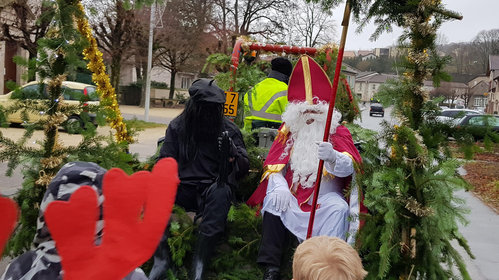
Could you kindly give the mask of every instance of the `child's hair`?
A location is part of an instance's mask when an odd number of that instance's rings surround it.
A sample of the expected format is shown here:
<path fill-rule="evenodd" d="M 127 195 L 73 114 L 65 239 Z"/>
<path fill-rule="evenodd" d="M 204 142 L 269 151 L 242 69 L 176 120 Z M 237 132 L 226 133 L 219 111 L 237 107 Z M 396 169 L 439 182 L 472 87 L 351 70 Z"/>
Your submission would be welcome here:
<path fill-rule="evenodd" d="M 342 280 L 362 280 L 368 274 L 363 268 L 361 260 L 355 249 L 341 239 L 335 237 L 319 236 L 306 240 L 298 246 L 295 252 L 293 260 L 293 276 L 294 280 L 325 280 L 329 279 Z"/>

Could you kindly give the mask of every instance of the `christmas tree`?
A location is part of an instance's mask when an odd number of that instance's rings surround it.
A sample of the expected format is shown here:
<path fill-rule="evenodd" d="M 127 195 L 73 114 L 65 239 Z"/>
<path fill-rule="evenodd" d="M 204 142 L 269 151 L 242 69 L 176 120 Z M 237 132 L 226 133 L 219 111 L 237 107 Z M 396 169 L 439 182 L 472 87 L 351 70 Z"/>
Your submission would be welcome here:
<path fill-rule="evenodd" d="M 427 93 L 423 91 L 423 80 L 432 79 L 437 85 L 446 75 L 441 71 L 447 59 L 437 56 L 435 44 L 436 32 L 442 23 L 448 20 L 460 18 L 459 14 L 446 10 L 440 0 L 394 1 L 379 0 L 375 1 L 348 1 L 357 20 L 364 26 L 373 20 L 377 27 L 373 38 L 397 25 L 404 28 L 405 32 L 400 39 L 401 47 L 409 49 L 405 65 L 406 71 L 401 79 L 385 86 L 377 97 L 386 105 L 394 105 L 394 114 L 398 117 L 400 125 L 391 126 L 385 123 L 378 139 L 372 141 L 365 147 L 363 173 L 358 177 L 360 185 L 365 187 L 365 204 L 370 211 L 365 219 L 366 223 L 358 238 L 361 253 L 370 279 L 444 279 L 455 278 L 455 267 L 464 279 L 469 279 L 464 262 L 450 242 L 454 239 L 472 256 L 466 241 L 458 232 L 458 222 L 465 223 L 463 201 L 454 196 L 455 191 L 466 187 L 466 183 L 456 172 L 459 163 L 451 157 L 448 147 L 446 128 L 431 121 L 436 112 L 436 103 L 428 100 Z M 336 4 L 340 1 L 322 1 L 324 5 Z"/>
<path fill-rule="evenodd" d="M 8 246 L 6 253 L 17 255 L 30 248 L 35 233 L 39 207 L 46 188 L 61 166 L 70 161 L 90 161 L 95 162 L 106 168 L 119 167 L 131 173 L 133 168 L 128 164 L 134 160 L 133 156 L 126 153 L 127 142 L 132 139 L 121 120 L 113 90 L 110 95 L 106 88 L 104 68 L 95 45 L 90 34 L 75 29 L 75 19 L 84 29 L 86 21 L 81 4 L 74 0 L 58 0 L 45 3 L 51 6 L 49 10 L 54 16 L 46 36 L 38 41 L 38 57 L 28 61 L 17 60 L 20 64 L 30 65 L 30 75 L 36 75 L 40 81 L 38 96 L 45 97 L 38 102 L 31 99 L 20 98 L 7 108 L 2 108 L 2 121 L 5 122 L 5 117 L 15 112 L 20 112 L 24 122 L 25 132 L 20 140 L 14 141 L 0 132 L 0 161 L 8 161 L 7 175 L 11 175 L 15 168 L 22 164 L 24 179 L 22 188 L 15 198 L 21 209 L 21 217 L 15 233 Z M 101 105 L 89 105 L 83 95 L 78 104 L 73 105 L 63 102 L 68 93 L 61 83 L 75 76 L 76 69 L 86 67 L 82 53 L 86 49 L 85 58 L 94 53 L 91 65 L 100 95 Z M 79 113 L 83 122 L 81 131 L 82 140 L 75 146 L 66 146 L 59 138 L 59 127 L 64 125 L 73 113 Z M 99 125 L 104 125 L 106 117 L 118 132 L 116 137 L 118 142 L 114 141 L 112 136 L 98 135 L 95 126 L 90 120 L 89 113 L 95 114 Z M 28 144 L 36 129 L 43 129 L 44 135 L 43 140 Z M 36 122 L 29 118 L 29 114 L 42 115 Z M 96 74 L 95 68 L 103 70 Z M 19 90 L 13 94 L 23 95 Z"/>

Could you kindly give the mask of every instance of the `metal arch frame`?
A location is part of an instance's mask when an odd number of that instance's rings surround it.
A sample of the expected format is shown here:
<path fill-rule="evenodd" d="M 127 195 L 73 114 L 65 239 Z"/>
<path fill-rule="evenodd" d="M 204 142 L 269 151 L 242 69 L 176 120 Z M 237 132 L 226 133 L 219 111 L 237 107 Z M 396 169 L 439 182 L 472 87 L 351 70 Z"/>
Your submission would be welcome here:
<path fill-rule="evenodd" d="M 283 45 L 265 44 L 256 42 L 248 44 L 249 50 L 259 51 L 260 50 L 276 53 L 299 54 L 306 54 L 311 56 L 315 56 L 318 52 L 317 48 L 307 47 L 303 47 Z M 237 76 L 237 71 L 239 64 L 242 48 L 242 46 L 245 41 L 241 39 L 236 41 L 234 46 L 231 58 L 231 66 L 232 78 L 230 84 L 230 91 L 234 91 L 234 88 Z"/>

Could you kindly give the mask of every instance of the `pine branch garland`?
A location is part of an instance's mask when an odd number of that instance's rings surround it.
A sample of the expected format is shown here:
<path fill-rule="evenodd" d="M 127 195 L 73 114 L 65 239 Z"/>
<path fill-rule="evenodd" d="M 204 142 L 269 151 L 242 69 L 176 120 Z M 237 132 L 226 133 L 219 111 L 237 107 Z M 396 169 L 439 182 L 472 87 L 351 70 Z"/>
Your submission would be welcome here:
<path fill-rule="evenodd" d="M 37 91 L 32 92 L 16 90 L 10 95 L 14 100 L 11 106 L 2 109 L 1 114 L 6 122 L 10 114 L 19 114 L 23 122 L 25 130 L 21 138 L 15 141 L 0 132 L 0 160 L 8 162 L 7 175 L 11 175 L 14 169 L 22 167 L 24 181 L 21 189 L 15 198 L 21 209 L 20 219 L 14 235 L 7 246 L 5 253 L 15 256 L 30 248 L 35 233 L 40 202 L 45 192 L 46 188 L 61 166 L 69 161 L 81 160 L 95 162 L 106 168 L 119 167 L 128 172 L 132 172 L 134 157 L 126 153 L 125 143 L 115 143 L 112 137 L 98 136 L 95 127 L 90 121 L 89 113 L 95 113 L 100 120 L 106 112 L 99 106 L 86 106 L 83 98 L 78 105 L 62 104 L 66 93 L 63 89 L 62 84 L 67 78 L 72 76 L 77 68 L 85 65 L 80 58 L 82 50 L 89 44 L 74 27 L 74 19 L 82 15 L 74 0 L 58 0 L 51 3 L 54 20 L 50 26 L 46 37 L 38 40 L 38 58 L 32 59 L 28 64 L 33 66 L 41 81 Z M 81 131 L 83 138 L 80 143 L 67 148 L 59 138 L 59 128 L 71 115 L 79 115 L 85 129 Z M 43 139 L 35 142 L 30 142 L 36 129 L 43 129 Z M 109 103 L 109 99 L 105 99 L 103 103 Z M 32 118 L 37 115 L 37 122 Z M 132 135 L 129 130 L 127 135 Z"/>

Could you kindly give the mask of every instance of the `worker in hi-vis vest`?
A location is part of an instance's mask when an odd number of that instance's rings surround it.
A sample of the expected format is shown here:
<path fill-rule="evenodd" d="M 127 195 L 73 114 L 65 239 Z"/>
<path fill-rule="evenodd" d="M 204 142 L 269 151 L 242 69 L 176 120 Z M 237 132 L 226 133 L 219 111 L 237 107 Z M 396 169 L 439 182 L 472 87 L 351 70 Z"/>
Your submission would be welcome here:
<path fill-rule="evenodd" d="M 293 67 L 291 63 L 288 59 L 281 57 L 271 60 L 271 71 L 266 79 L 257 84 L 249 91 L 244 95 L 244 106 L 245 110 L 244 129 L 248 131 L 262 127 L 279 128 L 281 121 L 281 115 L 284 111 L 288 102 L 287 99 L 287 84 Z"/>

